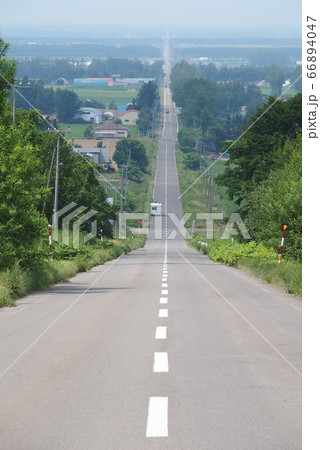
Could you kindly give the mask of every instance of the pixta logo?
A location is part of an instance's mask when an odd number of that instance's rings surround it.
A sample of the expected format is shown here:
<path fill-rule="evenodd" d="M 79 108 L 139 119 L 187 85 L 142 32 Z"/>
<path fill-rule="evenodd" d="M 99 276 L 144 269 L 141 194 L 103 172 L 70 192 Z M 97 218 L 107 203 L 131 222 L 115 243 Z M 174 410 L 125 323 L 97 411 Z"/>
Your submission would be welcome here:
<path fill-rule="evenodd" d="M 97 212 L 96 210 L 90 210 L 86 212 L 87 207 L 83 206 L 79 206 L 73 202 L 53 214 L 53 231 L 52 236 L 55 241 L 59 241 L 66 245 L 72 244 L 74 248 L 79 248 L 80 244 L 80 229 L 81 225 L 93 218 Z M 87 243 L 91 239 L 97 235 L 97 221 L 96 219 L 91 222 L 91 231 L 83 238 L 83 243 Z M 62 218 L 62 233 L 59 237 L 59 222 Z"/>
<path fill-rule="evenodd" d="M 223 227 L 224 213 L 197 213 L 195 216 L 191 213 L 186 213 L 181 219 L 174 213 L 168 213 L 156 216 L 150 219 L 150 214 L 146 213 L 119 213 L 119 239 L 126 239 L 127 229 L 133 224 L 137 223 L 142 225 L 141 231 L 148 235 L 150 231 L 149 226 L 153 227 L 152 238 L 156 240 L 166 239 L 173 240 L 179 236 L 187 240 L 192 238 L 192 232 L 186 228 L 187 221 L 195 217 L 193 221 L 194 226 L 192 228 L 196 227 L 197 222 L 205 223 L 205 229 L 200 229 L 206 232 L 206 239 L 211 240 L 214 238 L 214 224 L 220 224 L 219 228 L 222 230 L 221 239 L 228 239 L 234 236 L 240 235 L 247 240 L 252 239 L 239 213 L 232 213 L 227 223 Z"/>

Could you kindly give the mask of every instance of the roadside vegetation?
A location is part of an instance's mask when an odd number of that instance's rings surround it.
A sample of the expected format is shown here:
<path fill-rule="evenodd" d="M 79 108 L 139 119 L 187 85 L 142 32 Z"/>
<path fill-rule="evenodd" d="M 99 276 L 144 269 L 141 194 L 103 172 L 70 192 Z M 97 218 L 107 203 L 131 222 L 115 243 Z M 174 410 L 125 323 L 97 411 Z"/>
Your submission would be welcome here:
<path fill-rule="evenodd" d="M 78 250 L 71 246 L 59 244 L 54 245 L 53 261 L 48 256 L 44 258 L 36 265 L 30 268 L 22 267 L 17 260 L 11 267 L 0 272 L 0 306 L 16 306 L 15 300 L 32 292 L 46 289 L 52 285 L 59 282 L 64 281 L 80 272 L 84 272 L 97 265 L 103 264 L 108 261 L 117 258 L 123 254 L 139 248 L 143 246 L 145 242 L 145 235 L 135 236 L 128 232 L 126 240 L 105 240 L 101 242 L 97 239 L 91 245 L 81 246 Z M 48 254 L 48 246 L 43 243 L 41 244 Z"/>
<path fill-rule="evenodd" d="M 207 241 L 204 236 L 200 234 L 195 234 L 192 241 L 187 242 L 191 245 L 209 256 L 212 261 L 224 264 L 238 268 L 248 272 L 267 282 L 278 286 L 287 292 L 302 297 L 302 265 L 300 261 L 284 258 L 280 264 L 278 264 L 277 257 L 277 252 L 273 249 L 255 241 L 251 241 L 247 243 L 240 243 L 236 241 L 224 240 Z"/>
<path fill-rule="evenodd" d="M 179 177 L 182 204 L 184 213 L 193 213 L 186 223 L 186 227 L 191 227 L 196 213 L 209 212 L 211 207 L 212 212 L 224 212 L 226 217 L 230 217 L 231 213 L 236 212 L 239 208 L 235 202 L 227 197 L 225 187 L 215 184 L 214 180 L 216 176 L 224 171 L 225 167 L 225 161 L 217 161 L 207 173 L 200 178 L 199 163 L 195 166 L 185 165 L 185 153 L 182 152 L 179 144 L 177 144 L 176 153 L 176 160 Z M 205 227 L 205 222 L 200 220 L 196 222 L 196 227 Z M 214 161 L 209 161 L 206 164 L 207 168 Z M 208 192 L 211 185 L 211 193 Z M 218 229 L 222 228 L 219 224 Z"/>
<path fill-rule="evenodd" d="M 93 265 L 101 264 L 122 254 L 144 245 L 145 237 L 130 236 L 127 240 L 114 241 L 114 228 L 116 223 L 118 207 L 108 203 L 106 190 L 99 180 L 102 168 L 76 153 L 69 143 L 69 137 L 61 132 L 59 148 L 59 190 L 57 212 L 71 204 L 71 208 L 81 207 L 70 222 L 70 229 L 83 211 L 84 217 L 80 230 L 80 247 L 53 243 L 53 261 L 49 257 L 48 224 L 51 224 L 55 190 L 57 134 L 49 131 L 37 111 L 31 110 L 17 109 L 15 121 L 12 121 L 13 113 L 9 98 L 10 84 L 15 83 L 16 63 L 5 56 L 9 45 L 0 38 L 0 72 L 2 76 L 0 80 L 0 306 L 13 305 L 15 299 L 35 290 L 43 289 L 58 281 L 64 280 L 80 271 L 89 270 Z M 151 141 L 145 146 L 139 141 L 128 139 L 131 144 L 138 142 L 138 148 L 136 156 L 131 145 L 128 151 L 139 161 L 140 166 L 133 167 L 132 186 L 136 184 L 136 196 L 145 201 L 150 192 L 150 185 L 145 190 L 145 194 L 139 195 L 139 187 L 155 169 L 155 146 Z M 97 224 L 97 229 L 103 233 L 104 242 L 92 238 L 86 245 L 82 244 L 84 236 L 91 231 L 91 223 L 89 219 L 85 220 L 85 214 L 92 211 Z M 136 208 L 132 201 L 131 208 Z"/>
<path fill-rule="evenodd" d="M 301 92 L 288 99 L 276 101 L 276 96 L 258 99 L 256 90 L 237 81 L 229 82 L 220 86 L 210 79 L 198 77 L 194 69 L 183 62 L 173 68 L 172 73 L 173 98 L 181 109 L 177 153 L 177 159 L 184 212 L 224 212 L 227 220 L 233 211 L 239 213 L 252 239 L 247 243 L 240 233 L 230 241 L 221 240 L 222 227 L 216 226 L 214 240 L 210 242 L 198 237 L 193 241 L 193 245 L 207 253 L 212 260 L 242 268 L 271 283 L 277 284 L 290 293 L 301 296 L 302 224 L 301 186 L 302 158 L 301 123 L 302 107 Z M 269 72 L 269 79 L 273 79 L 273 91 L 278 95 L 282 85 L 283 73 L 273 65 Z M 277 256 L 284 224 L 288 227 L 286 236 L 282 262 L 278 265 Z M 247 106 L 247 113 L 241 118 L 240 104 Z M 227 162 L 217 161 L 226 156 Z"/>

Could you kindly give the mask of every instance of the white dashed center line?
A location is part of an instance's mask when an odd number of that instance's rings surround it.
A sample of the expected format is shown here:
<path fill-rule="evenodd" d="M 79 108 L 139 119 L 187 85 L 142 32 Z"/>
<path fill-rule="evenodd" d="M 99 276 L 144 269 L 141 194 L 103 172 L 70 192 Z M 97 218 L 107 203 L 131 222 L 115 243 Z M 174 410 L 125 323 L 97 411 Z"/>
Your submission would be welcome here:
<path fill-rule="evenodd" d="M 155 352 L 154 355 L 154 359 L 153 372 L 159 372 L 163 373 L 165 372 L 169 372 L 168 361 L 168 356 L 167 352 Z"/>
<path fill-rule="evenodd" d="M 167 304 L 168 302 L 168 298 L 164 297 L 161 297 L 160 300 L 160 304 Z"/>
<path fill-rule="evenodd" d="M 159 316 L 157 317 L 163 318 L 167 318 L 168 316 L 168 309 L 160 309 L 159 312 Z"/>
<path fill-rule="evenodd" d="M 149 401 L 148 416 L 147 424 L 146 437 L 168 437 L 168 397 L 150 397 Z"/>
<path fill-rule="evenodd" d="M 167 327 L 165 326 L 159 326 L 156 328 L 155 339 L 166 339 L 167 337 Z"/>
<path fill-rule="evenodd" d="M 168 295 L 168 290 L 161 290 L 161 295 Z"/>

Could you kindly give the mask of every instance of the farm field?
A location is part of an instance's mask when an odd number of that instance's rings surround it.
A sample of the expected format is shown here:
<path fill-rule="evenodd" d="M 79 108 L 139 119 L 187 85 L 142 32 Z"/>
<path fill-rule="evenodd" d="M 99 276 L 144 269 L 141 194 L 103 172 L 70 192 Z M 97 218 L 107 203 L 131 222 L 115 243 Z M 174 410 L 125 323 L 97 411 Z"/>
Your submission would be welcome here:
<path fill-rule="evenodd" d="M 59 124 L 62 126 L 60 127 L 65 133 L 65 137 L 68 139 L 88 139 L 84 134 L 89 125 L 95 127 L 112 125 L 112 123 L 106 122 L 104 122 L 100 124 L 92 124 L 88 122 L 87 124 Z M 121 126 L 125 126 L 125 127 L 130 129 L 130 137 L 132 138 L 136 138 L 138 133 L 138 129 L 136 125 L 118 125 L 119 127 Z M 96 142 L 98 141 L 94 138 L 93 137 L 92 142 Z M 66 132 L 70 127 L 70 134 Z M 109 142 L 109 139 L 105 140 Z"/>
<path fill-rule="evenodd" d="M 297 93 L 298 92 L 294 89 L 289 89 L 283 97 L 284 98 L 289 98 L 295 96 Z M 265 88 L 260 88 L 262 94 L 267 95 L 269 93 L 271 93 L 271 87 L 267 87 Z M 284 88 L 283 91 L 281 92 L 284 92 Z"/>
<path fill-rule="evenodd" d="M 81 100 L 89 99 L 101 102 L 108 108 L 108 106 L 113 100 L 117 105 L 130 103 L 137 95 L 139 90 L 139 86 L 127 87 L 107 87 L 103 88 L 99 87 L 90 87 L 92 88 L 85 87 L 59 86 L 60 89 L 68 89 L 76 93 Z"/>

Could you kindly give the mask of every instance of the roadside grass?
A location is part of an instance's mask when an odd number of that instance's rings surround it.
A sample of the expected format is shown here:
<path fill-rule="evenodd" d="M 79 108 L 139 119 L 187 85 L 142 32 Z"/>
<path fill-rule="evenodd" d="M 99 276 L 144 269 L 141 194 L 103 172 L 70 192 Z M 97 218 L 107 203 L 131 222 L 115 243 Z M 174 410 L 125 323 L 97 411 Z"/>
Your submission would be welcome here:
<path fill-rule="evenodd" d="M 287 292 L 300 297 L 302 296 L 302 264 L 297 261 L 283 259 L 279 265 L 276 258 L 269 259 L 263 258 L 241 258 L 238 263 L 237 267 L 254 275 L 267 282 L 278 286 Z"/>
<path fill-rule="evenodd" d="M 188 243 L 209 256 L 212 261 L 233 266 L 248 272 L 269 283 L 278 286 L 287 292 L 302 297 L 302 265 L 299 261 L 289 260 L 284 258 L 279 265 L 276 251 L 265 247 L 263 244 L 252 241 L 248 243 L 243 243 L 227 241 L 214 241 L 208 242 L 200 235 L 195 235 L 193 240 Z"/>
<path fill-rule="evenodd" d="M 21 268 L 18 262 L 11 268 L 0 273 L 0 307 L 7 306 L 15 306 L 15 300 L 32 292 L 44 290 L 58 282 L 64 281 L 80 272 L 84 272 L 97 265 L 101 265 L 110 260 L 118 258 L 121 254 L 130 252 L 144 246 L 146 237 L 142 235 L 140 236 L 135 236 L 128 232 L 125 240 L 96 241 L 94 245 L 87 245 L 82 247 L 78 250 L 69 247 L 69 251 L 65 248 L 55 251 L 53 261 L 47 260 L 43 260 L 37 267 L 27 270 Z M 63 254 L 65 259 L 59 259 Z"/>

